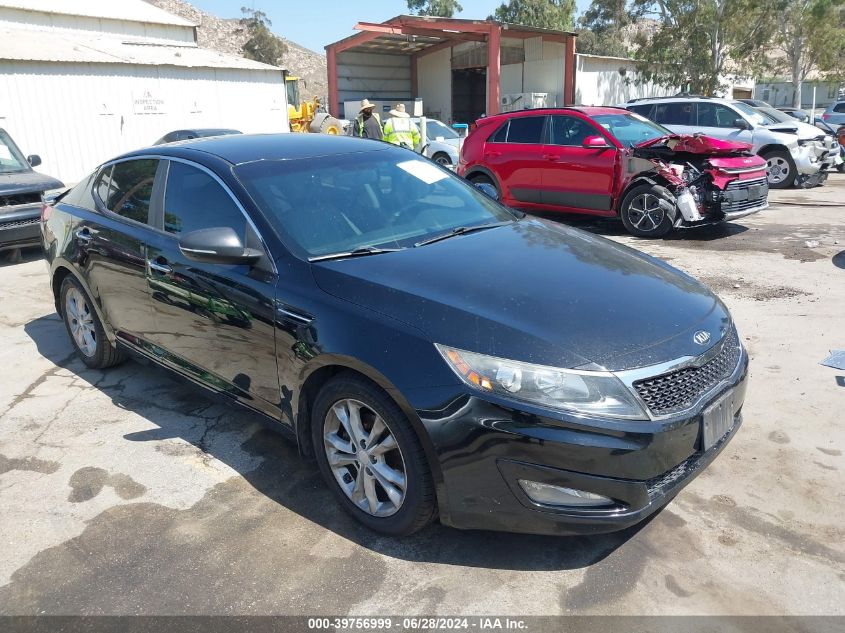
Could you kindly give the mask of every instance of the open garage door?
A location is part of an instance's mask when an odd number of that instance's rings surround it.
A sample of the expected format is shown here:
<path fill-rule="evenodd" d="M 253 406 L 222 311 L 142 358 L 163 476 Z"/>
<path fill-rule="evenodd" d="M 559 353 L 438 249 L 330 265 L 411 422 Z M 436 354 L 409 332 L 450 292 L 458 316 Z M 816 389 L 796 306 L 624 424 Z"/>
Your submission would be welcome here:
<path fill-rule="evenodd" d="M 487 72 L 485 67 L 452 69 L 452 114 L 453 122 L 468 123 L 473 123 L 486 112 L 486 80 Z"/>

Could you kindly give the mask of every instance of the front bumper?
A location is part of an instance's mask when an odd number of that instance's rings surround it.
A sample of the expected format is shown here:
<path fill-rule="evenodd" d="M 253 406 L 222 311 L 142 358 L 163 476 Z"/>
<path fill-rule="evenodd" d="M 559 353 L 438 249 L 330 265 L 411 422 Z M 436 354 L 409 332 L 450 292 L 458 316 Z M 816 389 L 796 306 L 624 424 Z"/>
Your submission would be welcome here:
<path fill-rule="evenodd" d="M 466 394 L 444 407 L 418 411 L 439 456 L 442 483 L 439 490 L 441 522 L 459 528 L 564 535 L 610 532 L 633 526 L 664 506 L 717 456 L 739 429 L 746 386 L 748 359 L 743 351 L 734 372 L 691 410 L 679 415 L 649 421 L 589 420 L 522 405 L 518 409 L 504 402 L 494 402 Z M 602 508 L 579 508 L 541 505 L 532 501 L 517 482 L 521 479 L 582 490 L 612 498 L 615 505 Z M 701 429 L 704 409 L 730 390 L 734 390 L 736 406 L 732 428 L 708 450 L 703 450 Z"/>
<path fill-rule="evenodd" d="M 7 207 L 0 207 L 0 251 L 10 249 L 40 245 L 40 205 L 29 204 Z"/>

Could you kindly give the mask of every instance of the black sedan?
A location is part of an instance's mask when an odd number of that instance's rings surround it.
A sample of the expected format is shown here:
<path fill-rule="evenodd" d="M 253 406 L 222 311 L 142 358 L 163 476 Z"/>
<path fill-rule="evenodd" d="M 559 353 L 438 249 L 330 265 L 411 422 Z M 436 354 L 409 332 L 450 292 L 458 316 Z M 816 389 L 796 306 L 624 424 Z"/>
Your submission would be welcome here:
<path fill-rule="evenodd" d="M 41 231 L 57 307 L 79 356 L 89 367 L 106 368 L 130 354 L 149 359 L 262 415 L 313 458 L 344 509 L 373 530 L 394 535 L 414 533 L 436 518 L 454 527 L 562 534 L 608 532 L 634 524 L 662 507 L 715 457 L 740 427 L 748 360 L 726 307 L 700 283 L 660 261 L 600 237 L 511 211 L 453 174 L 407 150 L 374 141 L 317 135 L 225 136 L 136 151 L 102 165 L 46 212 Z"/>

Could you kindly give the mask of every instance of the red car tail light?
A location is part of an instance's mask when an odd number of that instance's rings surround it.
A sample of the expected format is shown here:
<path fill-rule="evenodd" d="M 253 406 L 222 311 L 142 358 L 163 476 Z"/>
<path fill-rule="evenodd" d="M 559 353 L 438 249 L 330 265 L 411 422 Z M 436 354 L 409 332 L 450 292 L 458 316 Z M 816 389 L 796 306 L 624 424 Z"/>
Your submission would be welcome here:
<path fill-rule="evenodd" d="M 46 222 L 50 217 L 52 213 L 52 206 L 51 206 L 44 202 L 42 202 L 41 206 L 40 219 L 41 223 Z"/>

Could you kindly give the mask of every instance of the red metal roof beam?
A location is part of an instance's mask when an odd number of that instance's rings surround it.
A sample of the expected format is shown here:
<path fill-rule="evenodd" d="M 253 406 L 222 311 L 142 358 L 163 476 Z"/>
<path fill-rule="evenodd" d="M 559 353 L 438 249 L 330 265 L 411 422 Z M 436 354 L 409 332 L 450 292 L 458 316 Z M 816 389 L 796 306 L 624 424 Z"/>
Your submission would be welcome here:
<path fill-rule="evenodd" d="M 365 32 L 376 33 L 390 35 L 415 36 L 428 37 L 443 39 L 470 41 L 485 41 L 484 35 L 471 33 L 456 33 L 448 30 L 428 29 L 400 26 L 393 26 L 389 25 L 364 22 L 358 22 L 353 29 Z"/>

